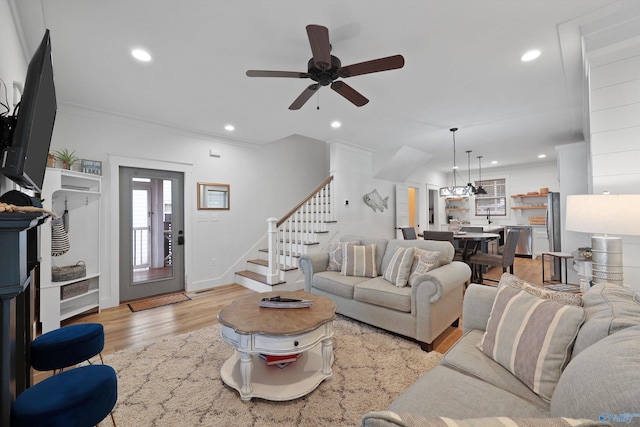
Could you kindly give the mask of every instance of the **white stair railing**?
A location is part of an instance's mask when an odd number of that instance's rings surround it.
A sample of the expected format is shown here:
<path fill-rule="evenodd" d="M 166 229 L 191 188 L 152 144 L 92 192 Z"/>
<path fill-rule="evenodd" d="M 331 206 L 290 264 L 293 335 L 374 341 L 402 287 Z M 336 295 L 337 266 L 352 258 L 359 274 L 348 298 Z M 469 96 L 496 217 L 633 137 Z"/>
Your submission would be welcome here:
<path fill-rule="evenodd" d="M 329 176 L 281 219 L 267 218 L 268 228 L 267 232 L 268 244 L 268 271 L 266 278 L 269 284 L 277 284 L 281 279 L 281 271 L 297 267 L 297 257 L 304 252 L 305 245 L 315 242 L 315 233 L 326 231 L 328 222 L 335 221 L 333 206 L 333 177 Z"/>

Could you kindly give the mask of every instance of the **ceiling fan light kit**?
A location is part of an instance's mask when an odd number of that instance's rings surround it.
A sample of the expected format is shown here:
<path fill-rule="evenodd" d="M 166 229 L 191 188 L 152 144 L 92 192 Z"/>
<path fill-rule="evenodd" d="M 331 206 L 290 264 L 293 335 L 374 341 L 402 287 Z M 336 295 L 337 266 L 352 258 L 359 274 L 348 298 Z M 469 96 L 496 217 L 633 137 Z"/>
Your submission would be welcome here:
<path fill-rule="evenodd" d="M 370 101 L 368 99 L 339 78 L 343 79 L 360 75 L 402 68 L 404 64 L 404 59 L 401 54 L 363 62 L 343 67 L 339 58 L 330 54 L 331 50 L 328 29 L 320 25 L 307 25 L 306 29 L 313 57 L 307 62 L 307 72 L 276 71 L 266 70 L 248 70 L 245 74 L 249 77 L 273 77 L 296 78 L 309 78 L 317 83 L 309 85 L 294 101 L 289 107 L 290 110 L 298 110 L 323 86 L 329 86 L 333 90 L 358 107 L 365 105 Z"/>

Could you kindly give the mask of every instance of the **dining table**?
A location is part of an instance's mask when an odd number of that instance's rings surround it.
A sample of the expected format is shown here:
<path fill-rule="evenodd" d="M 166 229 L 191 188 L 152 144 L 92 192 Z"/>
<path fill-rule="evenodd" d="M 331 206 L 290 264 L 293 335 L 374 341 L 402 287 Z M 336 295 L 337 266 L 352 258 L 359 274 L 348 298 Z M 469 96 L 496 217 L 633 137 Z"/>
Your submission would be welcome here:
<path fill-rule="evenodd" d="M 500 238 L 500 234 L 496 233 L 478 232 L 454 232 L 454 240 L 463 242 L 462 249 L 463 247 L 463 259 L 466 263 L 470 256 L 477 252 L 478 248 L 481 252 L 488 253 L 488 242 L 492 240 Z"/>

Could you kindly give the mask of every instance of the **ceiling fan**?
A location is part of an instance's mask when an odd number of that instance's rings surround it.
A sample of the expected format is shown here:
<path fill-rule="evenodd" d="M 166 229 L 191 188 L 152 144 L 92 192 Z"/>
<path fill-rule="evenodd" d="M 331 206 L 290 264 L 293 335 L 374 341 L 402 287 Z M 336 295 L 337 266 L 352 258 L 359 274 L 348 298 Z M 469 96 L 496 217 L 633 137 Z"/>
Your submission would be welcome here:
<path fill-rule="evenodd" d="M 340 59 L 330 54 L 331 48 L 328 31 L 326 27 L 318 25 L 307 25 L 306 28 L 313 56 L 307 63 L 307 72 L 273 71 L 265 70 L 248 70 L 245 74 L 249 77 L 274 77 L 297 78 L 309 78 L 316 82 L 307 87 L 289 107 L 290 110 L 299 110 L 321 86 L 328 86 L 358 107 L 368 104 L 369 100 L 339 78 L 343 79 L 359 75 L 402 68 L 404 64 L 404 59 L 402 55 L 396 55 L 363 62 L 342 67 Z"/>

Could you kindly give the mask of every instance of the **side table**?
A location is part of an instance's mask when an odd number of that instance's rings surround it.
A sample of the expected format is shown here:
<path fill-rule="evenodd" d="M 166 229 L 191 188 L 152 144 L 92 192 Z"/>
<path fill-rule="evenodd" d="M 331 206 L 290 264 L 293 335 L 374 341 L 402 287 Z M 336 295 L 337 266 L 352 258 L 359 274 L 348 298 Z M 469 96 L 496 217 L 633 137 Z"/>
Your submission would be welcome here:
<path fill-rule="evenodd" d="M 592 277 L 592 260 L 583 258 L 578 258 L 574 257 L 573 262 L 573 266 L 578 274 L 580 282 L 580 288 L 583 293 L 587 291 L 591 287 Z"/>
<path fill-rule="evenodd" d="M 542 264 L 542 279 L 543 283 L 556 283 L 558 282 L 552 279 L 546 280 L 545 277 L 545 256 L 551 257 L 552 261 L 559 259 L 564 260 L 564 267 L 565 279 L 566 280 L 562 281 L 562 267 L 560 263 L 560 273 L 559 275 L 561 283 L 568 283 L 568 260 L 573 258 L 572 254 L 560 252 L 543 252 L 541 256 Z"/>

